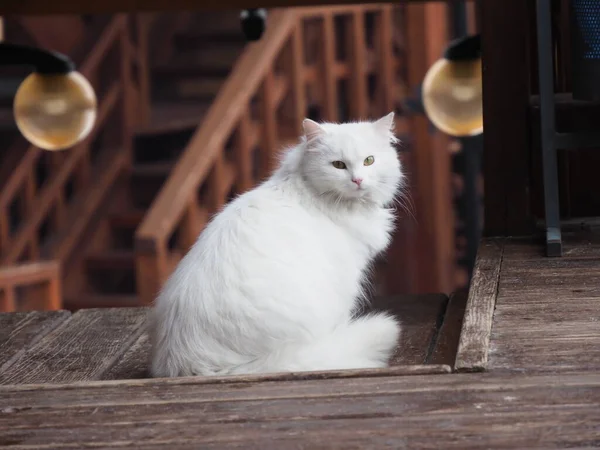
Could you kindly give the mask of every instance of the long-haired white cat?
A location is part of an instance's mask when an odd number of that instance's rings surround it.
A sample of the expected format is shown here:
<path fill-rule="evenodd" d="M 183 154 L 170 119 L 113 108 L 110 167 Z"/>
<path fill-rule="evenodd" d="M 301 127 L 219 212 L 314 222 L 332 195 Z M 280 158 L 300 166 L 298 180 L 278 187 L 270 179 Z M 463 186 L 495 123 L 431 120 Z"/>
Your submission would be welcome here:
<path fill-rule="evenodd" d="M 397 344 L 401 328 L 393 318 L 381 312 L 356 318 L 355 313 L 363 297 L 368 268 L 374 257 L 388 246 L 395 219 L 391 205 L 404 179 L 394 145 L 393 124 L 395 114 L 391 113 L 377 121 L 339 124 L 318 124 L 308 119 L 304 121 L 304 135 L 298 145 L 285 153 L 279 167 L 267 181 L 232 201 L 208 225 L 162 289 L 151 315 L 152 360 L 151 373 L 155 376 L 215 375 L 385 367 Z"/>

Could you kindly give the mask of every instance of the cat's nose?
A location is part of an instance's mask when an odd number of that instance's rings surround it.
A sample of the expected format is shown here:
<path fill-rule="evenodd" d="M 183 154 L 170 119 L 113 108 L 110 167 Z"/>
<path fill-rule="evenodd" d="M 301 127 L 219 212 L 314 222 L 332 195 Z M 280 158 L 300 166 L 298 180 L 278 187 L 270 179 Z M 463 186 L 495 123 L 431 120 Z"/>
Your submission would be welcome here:
<path fill-rule="evenodd" d="M 358 186 L 360 186 L 363 180 L 362 178 L 353 178 L 352 181 L 354 183 Z"/>

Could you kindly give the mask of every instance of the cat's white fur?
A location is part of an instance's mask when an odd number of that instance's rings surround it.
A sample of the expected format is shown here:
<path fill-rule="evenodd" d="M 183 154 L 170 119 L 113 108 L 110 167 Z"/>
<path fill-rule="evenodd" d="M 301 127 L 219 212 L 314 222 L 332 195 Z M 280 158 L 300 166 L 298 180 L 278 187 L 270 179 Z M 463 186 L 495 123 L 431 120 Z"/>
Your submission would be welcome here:
<path fill-rule="evenodd" d="M 318 124 L 308 119 L 304 121 L 305 134 L 298 145 L 284 153 L 280 166 L 266 182 L 235 199 L 213 218 L 162 289 L 151 314 L 152 376 L 219 375 L 249 373 L 385 367 L 395 347 L 401 332 L 398 323 L 383 312 L 355 318 L 356 308 L 363 297 L 368 268 L 374 257 L 388 246 L 394 220 L 391 204 L 404 179 L 394 145 L 393 112 L 377 121 L 339 124 Z M 332 161 L 344 161 L 348 169 L 337 169 Z M 369 155 L 375 157 L 372 166 L 362 164 Z M 351 181 L 353 177 L 364 179 L 360 187 Z"/>

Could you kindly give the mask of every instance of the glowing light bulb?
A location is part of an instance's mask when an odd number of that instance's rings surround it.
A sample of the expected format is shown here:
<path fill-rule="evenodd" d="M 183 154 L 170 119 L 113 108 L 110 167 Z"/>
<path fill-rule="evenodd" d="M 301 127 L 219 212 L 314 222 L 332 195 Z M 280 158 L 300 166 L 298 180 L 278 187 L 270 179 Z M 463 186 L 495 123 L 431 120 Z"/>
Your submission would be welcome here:
<path fill-rule="evenodd" d="M 481 39 L 479 35 L 460 37 L 449 44 L 444 53 L 444 57 L 434 63 L 428 71 L 423 82 L 422 90 L 423 94 L 423 106 L 428 117 L 438 129 L 452 136 L 461 137 L 477 135 L 483 133 L 482 75 L 481 46 Z"/>
<path fill-rule="evenodd" d="M 466 61 L 452 61 L 442 58 L 432 65 L 427 73 L 423 83 L 423 104 L 427 115 L 437 128 L 450 135 L 458 137 L 478 135 L 483 132 L 482 81 L 481 59 Z"/>
<path fill-rule="evenodd" d="M 61 150 L 71 147 L 86 138 L 93 128 L 97 113 L 97 102 L 94 90 L 86 78 L 76 71 L 63 74 L 42 74 L 34 72 L 27 77 L 19 87 L 14 100 L 14 113 L 17 126 L 25 138 L 33 144 L 43 149 L 50 150 Z"/>

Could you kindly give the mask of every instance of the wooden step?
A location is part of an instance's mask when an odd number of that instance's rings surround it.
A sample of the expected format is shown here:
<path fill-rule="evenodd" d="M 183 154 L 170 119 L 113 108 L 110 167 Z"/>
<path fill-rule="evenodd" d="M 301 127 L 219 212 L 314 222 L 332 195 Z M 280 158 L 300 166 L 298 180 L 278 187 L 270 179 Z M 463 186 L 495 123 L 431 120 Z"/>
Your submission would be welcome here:
<path fill-rule="evenodd" d="M 210 106 L 211 102 L 202 99 L 199 101 L 170 101 L 157 103 L 152 106 L 151 116 L 149 125 L 136 130 L 137 136 L 147 136 L 153 138 L 159 135 L 186 133 L 185 142 L 190 137 L 192 132 L 199 126 Z"/>
<path fill-rule="evenodd" d="M 154 161 L 143 163 L 136 163 L 131 169 L 130 189 L 129 189 L 132 201 L 132 206 L 137 209 L 148 209 L 171 172 L 175 164 L 174 160 L 166 160 L 162 161 Z"/>
<path fill-rule="evenodd" d="M 164 82 L 172 82 L 177 79 L 202 76 L 227 76 L 243 50 L 243 46 L 230 44 L 220 44 L 209 47 L 203 48 L 192 51 L 175 53 L 172 60 L 169 63 L 156 66 L 153 70 L 153 76 Z"/>
<path fill-rule="evenodd" d="M 184 78 L 173 82 L 156 84 L 154 85 L 153 98 L 166 103 L 175 103 L 175 113 L 179 107 L 186 107 L 187 102 L 205 102 L 207 110 L 218 93 L 226 78 L 223 76 L 203 76 L 197 77 Z M 193 104 L 187 108 L 194 108 Z M 166 112 L 172 113 L 171 109 Z"/>
<path fill-rule="evenodd" d="M 160 162 L 156 162 L 138 163 L 134 164 L 131 170 L 132 176 L 137 179 L 142 178 L 151 178 L 155 179 L 158 178 L 162 179 L 167 178 L 176 163 L 172 161 L 162 161 Z"/>
<path fill-rule="evenodd" d="M 107 250 L 105 251 L 88 255 L 85 260 L 86 267 L 90 270 L 103 270 L 101 271 L 112 270 L 118 271 L 127 270 L 134 270 L 135 266 L 135 256 L 133 250 Z"/>
<path fill-rule="evenodd" d="M 123 228 L 127 229 L 136 228 L 142 221 L 147 211 L 139 209 L 134 209 L 129 211 L 119 213 L 115 213 L 111 214 L 109 218 L 109 222 L 112 227 L 119 228 Z"/>
<path fill-rule="evenodd" d="M 75 298 L 66 298 L 63 303 L 65 309 L 74 311 L 79 309 L 96 308 L 132 307 L 140 306 L 138 297 L 133 294 L 108 294 L 84 293 Z"/>

